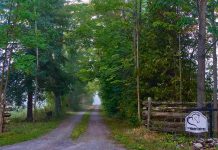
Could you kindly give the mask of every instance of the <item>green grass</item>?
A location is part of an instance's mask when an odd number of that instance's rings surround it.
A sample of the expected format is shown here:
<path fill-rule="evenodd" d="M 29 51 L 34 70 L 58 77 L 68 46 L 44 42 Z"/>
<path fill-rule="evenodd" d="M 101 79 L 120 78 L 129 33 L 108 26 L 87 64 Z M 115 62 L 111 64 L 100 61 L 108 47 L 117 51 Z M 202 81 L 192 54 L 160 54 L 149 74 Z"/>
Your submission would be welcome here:
<path fill-rule="evenodd" d="M 46 120 L 45 118 L 41 120 L 37 120 L 37 121 L 33 123 L 24 121 L 26 116 L 24 111 L 21 111 L 17 112 L 12 112 L 11 122 L 7 125 L 7 129 L 8 131 L 2 134 L 0 134 L 0 146 L 8 145 L 17 143 L 29 140 L 34 139 L 43 135 L 47 133 L 58 126 L 65 117 L 64 117 L 57 119 Z"/>
<path fill-rule="evenodd" d="M 112 138 L 124 145 L 127 149 L 132 150 L 183 150 L 190 150 L 192 149 L 188 146 L 189 144 L 190 138 L 189 138 L 182 136 L 177 136 L 176 141 L 173 135 L 169 134 L 163 134 L 146 130 L 146 128 L 144 127 L 133 127 L 127 123 L 127 122 L 109 118 L 103 115 L 105 123 L 107 124 L 110 129 L 112 133 Z M 178 148 L 177 144 L 182 144 L 186 146 L 183 148 Z"/>
<path fill-rule="evenodd" d="M 88 112 L 84 114 L 81 120 L 75 127 L 72 132 L 71 137 L 73 140 L 74 140 L 78 138 L 84 133 L 85 133 L 88 127 L 90 115 L 90 113 Z"/>

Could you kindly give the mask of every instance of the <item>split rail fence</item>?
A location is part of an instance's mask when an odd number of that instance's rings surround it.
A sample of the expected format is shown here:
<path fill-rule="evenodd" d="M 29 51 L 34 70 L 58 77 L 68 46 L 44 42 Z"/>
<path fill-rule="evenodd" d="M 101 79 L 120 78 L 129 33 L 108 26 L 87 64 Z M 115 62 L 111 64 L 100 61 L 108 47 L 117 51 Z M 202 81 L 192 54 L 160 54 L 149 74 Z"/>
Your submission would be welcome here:
<path fill-rule="evenodd" d="M 196 109 L 196 103 L 192 102 L 160 102 L 152 101 L 149 97 L 148 100 L 142 102 L 142 117 L 144 124 L 148 129 L 157 131 L 166 132 L 177 133 L 181 133 L 185 131 L 185 117 L 190 113 L 192 109 Z M 208 116 L 208 115 L 207 111 L 202 113 Z"/>

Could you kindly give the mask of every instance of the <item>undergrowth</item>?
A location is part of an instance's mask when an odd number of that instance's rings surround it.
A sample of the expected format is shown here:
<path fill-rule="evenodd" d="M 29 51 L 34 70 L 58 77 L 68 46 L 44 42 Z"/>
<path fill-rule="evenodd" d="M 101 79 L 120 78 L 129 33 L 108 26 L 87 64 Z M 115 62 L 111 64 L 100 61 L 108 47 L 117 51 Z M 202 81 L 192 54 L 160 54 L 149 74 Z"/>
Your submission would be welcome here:
<path fill-rule="evenodd" d="M 105 123 L 107 124 L 110 129 L 112 133 L 112 138 L 124 145 L 127 149 L 132 150 L 192 150 L 189 146 L 189 141 L 190 143 L 191 139 L 192 138 L 184 136 L 180 135 L 176 135 L 160 133 L 152 131 L 147 130 L 144 126 L 133 127 L 133 126 L 129 124 L 125 121 L 120 120 L 106 117 L 107 116 L 103 115 Z"/>

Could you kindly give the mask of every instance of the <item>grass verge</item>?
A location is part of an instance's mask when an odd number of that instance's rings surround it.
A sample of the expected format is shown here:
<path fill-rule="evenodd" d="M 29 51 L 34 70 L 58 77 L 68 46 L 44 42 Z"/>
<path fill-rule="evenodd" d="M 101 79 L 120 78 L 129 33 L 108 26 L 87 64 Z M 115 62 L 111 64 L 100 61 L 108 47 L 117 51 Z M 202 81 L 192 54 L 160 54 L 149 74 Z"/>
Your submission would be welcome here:
<path fill-rule="evenodd" d="M 46 119 L 41 120 L 37 120 L 37 122 L 29 122 L 23 121 L 25 117 L 24 118 L 25 114 L 22 113 L 24 112 L 19 112 L 12 114 L 11 121 L 7 126 L 7 129 L 8 131 L 2 134 L 0 134 L 0 146 L 9 145 L 25 141 L 34 139 L 43 135 L 47 133 L 58 126 L 64 118 L 66 118 L 65 116 L 61 118 L 56 119 L 44 120 Z"/>
<path fill-rule="evenodd" d="M 172 134 L 163 134 L 151 131 L 146 130 L 145 127 L 139 127 L 135 128 L 123 121 L 118 120 L 109 118 L 103 115 L 105 123 L 107 124 L 110 129 L 112 133 L 112 138 L 113 138 L 120 143 L 124 145 L 127 149 L 132 150 L 191 150 L 188 145 L 190 138 L 189 138 L 182 136 L 176 136 L 176 139 L 175 138 Z M 187 143 L 187 145 L 185 144 L 183 143 Z M 180 145 L 181 143 L 182 147 Z"/>
<path fill-rule="evenodd" d="M 87 130 L 89 122 L 90 117 L 90 113 L 88 112 L 84 114 L 81 120 L 75 127 L 72 132 L 71 137 L 73 140 L 74 140 L 78 138 L 84 133 L 85 133 L 86 129 Z"/>

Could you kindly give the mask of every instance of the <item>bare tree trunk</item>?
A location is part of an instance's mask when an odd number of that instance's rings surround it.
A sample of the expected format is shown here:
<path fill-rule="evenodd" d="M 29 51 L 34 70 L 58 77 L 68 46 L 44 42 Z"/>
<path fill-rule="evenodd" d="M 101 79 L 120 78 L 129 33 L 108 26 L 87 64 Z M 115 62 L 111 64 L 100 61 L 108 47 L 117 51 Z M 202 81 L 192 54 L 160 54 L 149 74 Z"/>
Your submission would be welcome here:
<path fill-rule="evenodd" d="M 4 132 L 3 131 L 3 127 L 4 117 L 3 119 L 4 106 L 3 107 L 2 103 L 0 103 L 0 133 Z"/>
<path fill-rule="evenodd" d="M 12 44 L 12 48 L 11 46 L 10 50 L 9 54 L 10 52 L 9 56 L 10 57 L 6 59 L 8 59 L 8 64 L 6 78 L 4 88 L 4 99 L 3 97 L 4 101 L 6 99 L 6 95 L 8 83 L 10 74 L 10 68 L 11 70 L 10 66 L 12 57 L 12 52 L 14 48 Z"/>
<path fill-rule="evenodd" d="M 7 105 L 6 100 L 7 89 L 10 73 L 10 66 L 12 57 L 13 47 L 13 43 L 12 45 L 9 52 L 9 57 L 7 58 L 8 60 L 7 72 L 5 81 L 4 86 L 3 96 L 2 103 L 3 108 L 2 106 L 2 113 L 1 111 L 2 117 L 2 125 L 1 128 L 3 133 L 4 131 L 5 126 L 4 123 L 5 120 L 4 116 L 6 105 Z"/>
<path fill-rule="evenodd" d="M 205 100 L 205 51 L 206 33 L 206 14 L 207 0 L 198 0 L 199 12 L 199 29 L 198 42 L 198 46 L 197 59 L 198 63 L 197 80 L 197 106 L 199 107 L 203 107 Z"/>
<path fill-rule="evenodd" d="M 217 103 L 218 105 L 217 100 L 217 57 L 216 48 L 216 44 L 214 44 L 213 49 L 213 78 L 214 82 L 213 95 L 213 103 L 214 109 L 217 109 Z M 215 133 L 217 134 L 218 129 L 217 124 L 218 126 L 217 121 L 217 113 L 215 110 L 214 115 L 214 125 Z M 214 41 L 216 40 L 214 36 L 213 41 Z"/>
<path fill-rule="evenodd" d="M 37 111 L 36 105 L 38 100 L 38 77 L 37 75 L 39 67 L 39 50 L 37 46 L 36 48 L 36 68 L 35 83 L 35 93 L 34 108 L 34 120 L 36 119 L 36 115 Z M 38 28 L 37 21 L 37 20 L 35 20 L 35 25 L 34 23 L 35 31 L 35 36 L 37 33 Z M 36 3 L 35 3 L 34 10 L 35 15 L 37 15 L 36 8 Z M 37 1 L 33 1 L 35 2 L 36 2 Z"/>
<path fill-rule="evenodd" d="M 4 126 L 4 115 L 5 109 L 4 111 L 6 104 L 6 95 L 8 83 L 10 72 L 10 67 L 12 55 L 13 47 L 13 43 L 10 48 L 9 55 L 7 55 L 7 48 L 5 52 L 5 57 L 4 59 L 2 73 L 0 89 L 0 133 L 2 133 L 4 129 L 3 130 Z"/>
<path fill-rule="evenodd" d="M 180 33 L 178 39 L 179 37 L 179 74 L 180 80 L 179 97 L 180 102 L 184 101 L 182 99 L 182 90 L 183 86 L 182 81 L 182 58 L 181 43 L 181 36 Z"/>
<path fill-rule="evenodd" d="M 216 50 L 217 46 L 216 43 L 217 45 L 217 40 L 213 32 L 212 50 L 213 48 L 213 78 L 214 82 L 213 93 L 213 105 L 214 109 L 217 109 L 218 108 L 217 105 L 218 105 L 217 98 L 217 54 Z M 214 28 L 216 25 L 215 20 L 216 22 L 215 12 L 215 4 L 213 4 L 214 6 L 212 6 L 211 13 L 212 14 L 211 19 L 211 23 Z M 218 130 L 217 121 L 218 121 L 217 118 L 218 116 L 217 111 L 214 111 L 214 124 L 213 122 L 215 134 L 217 135 Z"/>
<path fill-rule="evenodd" d="M 26 120 L 30 122 L 34 121 L 33 120 L 33 93 L 30 89 L 30 91 L 28 91 L 28 95 L 27 110 L 27 116 Z"/>
<path fill-rule="evenodd" d="M 181 34 L 179 31 L 178 38 L 178 45 L 179 59 L 179 76 L 180 80 L 179 91 L 179 101 L 182 102 L 182 85 L 183 87 L 182 82 L 182 56 L 181 41 Z M 178 15 L 180 16 L 180 8 L 178 7 L 176 8 L 177 14 Z"/>
<path fill-rule="evenodd" d="M 58 93 L 54 93 L 55 97 L 55 114 L 58 118 L 60 116 L 61 110 L 61 97 Z"/>
<path fill-rule="evenodd" d="M 138 120 L 141 121 L 141 110 L 140 93 L 140 73 L 139 69 L 140 71 L 139 60 L 139 47 L 140 33 L 140 29 L 141 9 L 142 1 L 140 0 L 135 0 L 135 14 L 134 18 L 135 16 L 134 38 L 134 49 L 136 61 L 136 85 L 137 83 L 136 88 L 137 98 L 138 114 Z"/>
<path fill-rule="evenodd" d="M 3 115 L 4 110 L 3 99 L 3 93 L 4 79 L 4 75 L 5 61 L 6 61 L 4 57 L 3 66 L 1 72 L 2 72 L 1 76 L 0 89 L 0 133 L 4 132 L 3 131 L 3 124 L 4 120 Z"/>
<path fill-rule="evenodd" d="M 26 77 L 27 92 L 28 99 L 27 102 L 27 113 L 26 120 L 30 122 L 34 121 L 32 120 L 36 118 L 33 117 L 33 96 L 34 92 L 33 87 L 33 79 L 30 77 Z"/>
<path fill-rule="evenodd" d="M 0 82 L 0 133 L 2 133 L 4 129 L 4 116 L 5 108 L 6 92 L 9 78 L 10 70 L 11 57 L 12 57 L 14 43 L 12 43 L 11 47 L 9 47 L 10 51 L 9 52 L 9 57 L 8 54 L 8 48 L 9 44 L 7 41 L 6 46 L 3 60 L 2 71 Z M 11 13 L 9 13 L 7 20 L 7 25 L 10 26 L 12 25 L 12 27 L 15 26 L 11 24 Z M 13 0 L 10 4 L 9 12 L 11 12 L 13 5 Z M 6 33 L 7 36 L 6 36 L 9 40 L 9 28 Z"/>
<path fill-rule="evenodd" d="M 4 88 L 5 76 L 5 72 L 6 58 L 7 60 L 6 53 L 5 55 L 2 68 L 1 80 L 0 91 L 0 133 L 4 132 L 3 131 L 3 126 L 4 120 L 3 116 L 4 112 L 4 102 L 3 104 L 4 100 Z"/>

